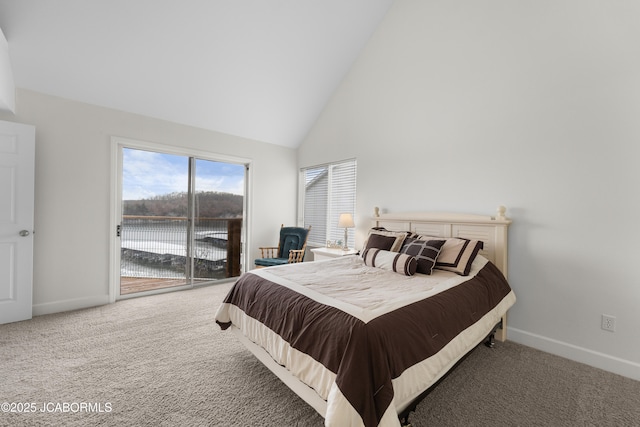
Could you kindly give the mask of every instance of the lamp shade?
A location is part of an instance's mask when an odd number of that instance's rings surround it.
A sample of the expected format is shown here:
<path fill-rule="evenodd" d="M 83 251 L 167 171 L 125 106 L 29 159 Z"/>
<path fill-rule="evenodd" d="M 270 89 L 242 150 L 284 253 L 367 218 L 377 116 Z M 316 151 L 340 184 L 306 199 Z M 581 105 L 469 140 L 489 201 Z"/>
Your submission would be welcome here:
<path fill-rule="evenodd" d="M 338 225 L 338 227 L 343 228 L 351 228 L 355 227 L 355 226 L 352 214 L 348 213 L 342 213 L 339 218 Z"/>

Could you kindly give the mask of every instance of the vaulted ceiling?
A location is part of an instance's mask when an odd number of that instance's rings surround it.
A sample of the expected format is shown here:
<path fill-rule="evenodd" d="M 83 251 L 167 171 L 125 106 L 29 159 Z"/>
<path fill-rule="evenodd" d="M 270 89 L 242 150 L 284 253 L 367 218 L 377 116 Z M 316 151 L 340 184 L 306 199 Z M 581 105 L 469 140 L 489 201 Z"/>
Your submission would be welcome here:
<path fill-rule="evenodd" d="M 394 0 L 27 0 L 0 0 L 0 26 L 8 42 L 15 86 L 70 99 L 289 147 L 298 147 Z"/>

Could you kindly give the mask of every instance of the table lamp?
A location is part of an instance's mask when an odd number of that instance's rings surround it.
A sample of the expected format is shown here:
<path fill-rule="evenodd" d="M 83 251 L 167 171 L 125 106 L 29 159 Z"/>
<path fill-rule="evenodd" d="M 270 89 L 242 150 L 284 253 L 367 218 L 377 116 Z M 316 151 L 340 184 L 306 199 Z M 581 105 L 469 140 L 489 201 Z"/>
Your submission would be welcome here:
<path fill-rule="evenodd" d="M 342 213 L 339 217 L 338 226 L 345 229 L 344 231 L 343 250 L 348 250 L 348 244 L 347 242 L 348 238 L 348 228 L 352 228 L 355 227 L 353 217 L 351 213 Z"/>

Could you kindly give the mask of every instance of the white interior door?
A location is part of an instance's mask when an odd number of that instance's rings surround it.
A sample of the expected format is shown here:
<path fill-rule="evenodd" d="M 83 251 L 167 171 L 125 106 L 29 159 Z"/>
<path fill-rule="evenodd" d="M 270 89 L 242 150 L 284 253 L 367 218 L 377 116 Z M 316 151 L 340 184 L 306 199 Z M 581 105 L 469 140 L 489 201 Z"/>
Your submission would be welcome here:
<path fill-rule="evenodd" d="M 29 319 L 32 317 L 32 306 L 34 195 L 35 128 L 29 125 L 0 121 L 0 324 Z"/>

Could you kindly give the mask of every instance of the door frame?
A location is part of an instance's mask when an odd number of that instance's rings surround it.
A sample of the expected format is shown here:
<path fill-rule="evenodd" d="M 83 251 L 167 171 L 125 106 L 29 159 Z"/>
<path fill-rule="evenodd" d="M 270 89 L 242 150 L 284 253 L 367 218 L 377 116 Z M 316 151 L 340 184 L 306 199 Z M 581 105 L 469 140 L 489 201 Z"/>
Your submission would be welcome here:
<path fill-rule="evenodd" d="M 245 165 L 245 176 L 243 204 L 243 217 L 241 259 L 242 265 L 241 273 L 245 271 L 248 265 L 248 253 L 247 248 L 251 247 L 249 242 L 251 236 L 249 219 L 251 215 L 250 190 L 252 186 L 252 159 L 226 155 L 195 149 L 121 137 L 111 136 L 111 147 L 110 214 L 109 232 L 111 237 L 109 241 L 110 247 L 109 301 L 112 303 L 119 299 L 192 288 L 191 285 L 173 287 L 166 290 L 152 291 L 124 296 L 120 296 L 119 288 L 120 276 L 120 255 L 121 245 L 117 232 L 122 210 L 122 148 L 129 148 L 190 157 L 211 161 L 241 164 Z"/>

